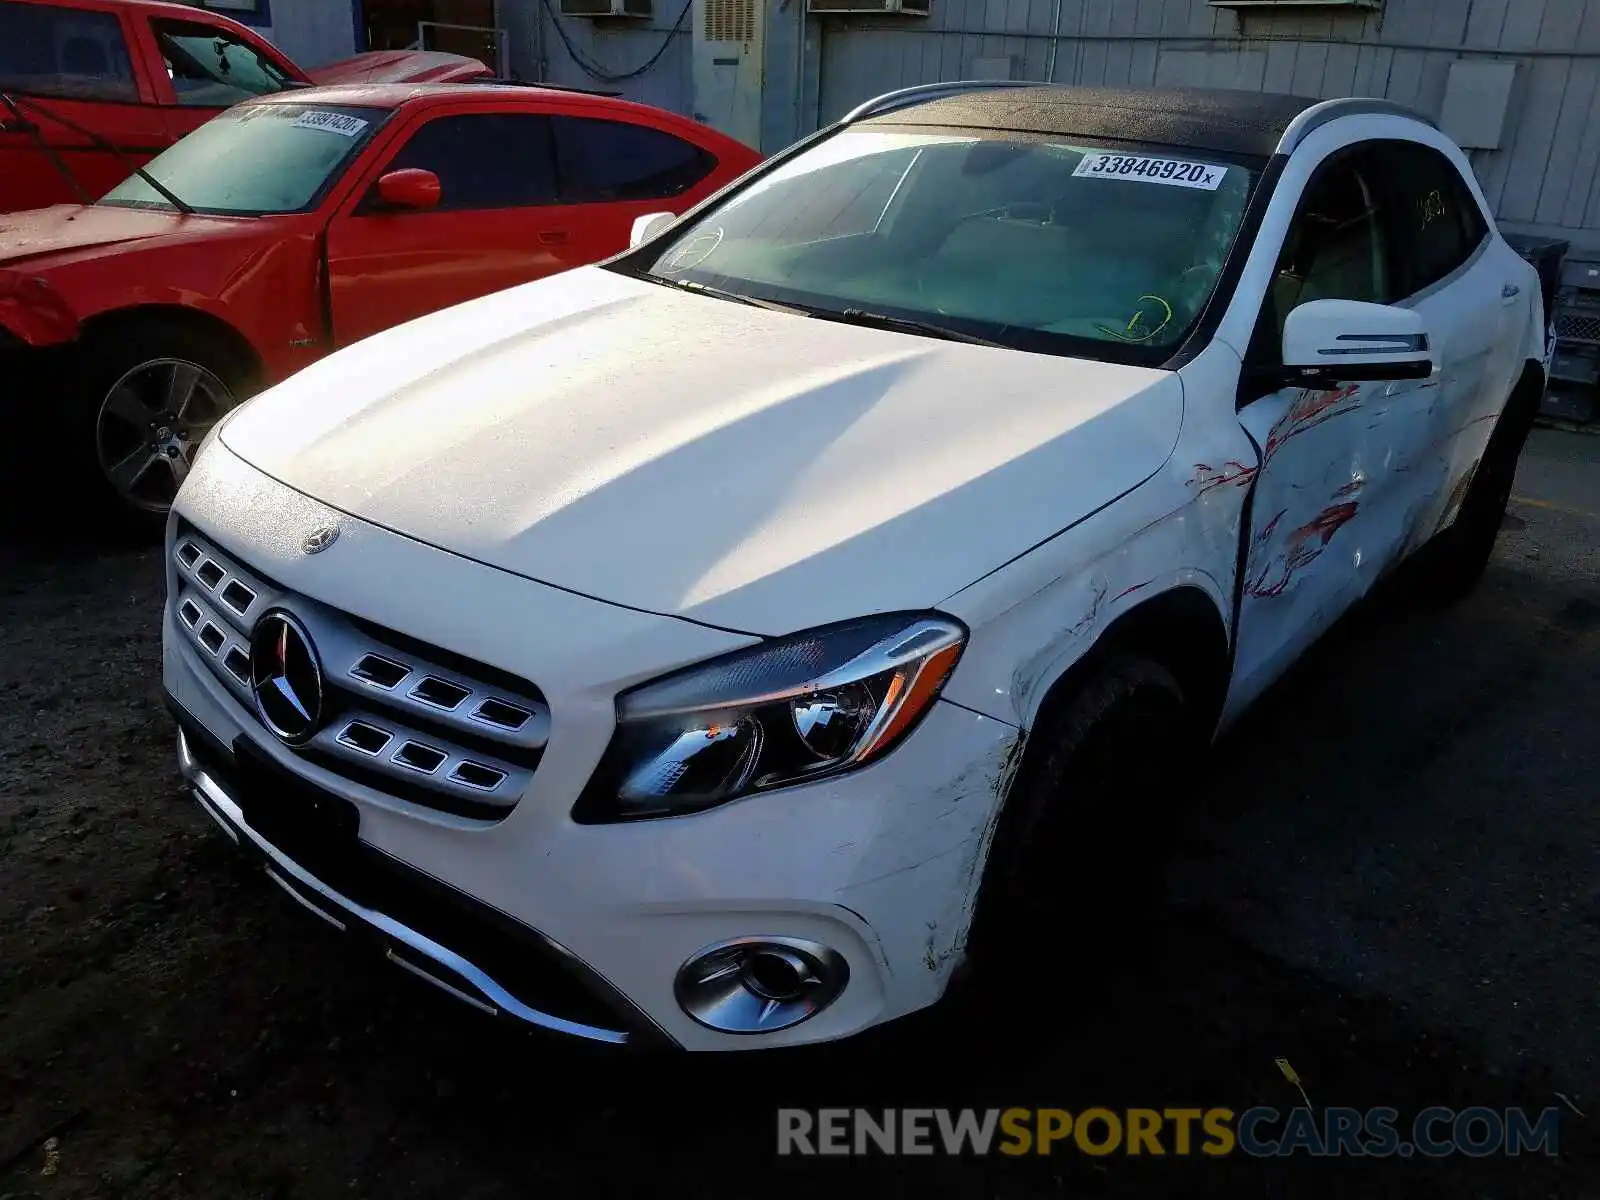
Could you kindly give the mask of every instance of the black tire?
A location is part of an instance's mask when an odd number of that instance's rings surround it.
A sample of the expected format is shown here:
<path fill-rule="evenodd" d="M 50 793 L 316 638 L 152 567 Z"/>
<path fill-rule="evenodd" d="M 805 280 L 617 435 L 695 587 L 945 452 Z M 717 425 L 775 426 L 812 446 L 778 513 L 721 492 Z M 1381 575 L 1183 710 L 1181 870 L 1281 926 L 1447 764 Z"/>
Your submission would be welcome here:
<path fill-rule="evenodd" d="M 1537 383 L 1525 379 L 1509 398 L 1467 488 L 1455 521 L 1426 544 L 1408 566 L 1409 581 L 1405 591 L 1424 606 L 1445 607 L 1464 599 L 1477 585 L 1489 564 L 1507 510 L 1520 457 L 1535 420 L 1541 396 Z"/>
<path fill-rule="evenodd" d="M 148 538 L 160 536 L 181 469 L 160 466 L 159 455 L 186 464 L 214 420 L 249 396 L 256 384 L 252 365 L 222 340 L 178 321 L 155 319 L 122 322 L 88 338 L 73 352 L 64 371 L 68 405 L 65 452 L 67 470 L 108 532 Z M 152 464 L 126 490 L 113 482 L 113 465 L 134 464 L 115 477 L 122 479 L 139 466 L 135 456 L 146 456 Z M 163 404 L 183 394 L 183 383 L 192 378 L 188 413 L 180 417 Z M 151 418 L 146 429 L 129 412 L 137 407 Z"/>
<path fill-rule="evenodd" d="M 969 943 L 968 964 L 980 993 L 1007 995 L 1025 971 L 1036 975 L 1042 947 L 1098 955 L 1132 943 L 1129 926 L 1149 919 L 1162 903 L 1165 859 L 1175 839 L 1182 771 L 1195 763 L 1201 748 L 1196 722 L 1179 683 L 1165 667 L 1144 658 L 1117 655 L 1104 663 L 1063 703 L 1043 715 L 1030 737 L 1023 765 L 1005 807 L 991 851 Z"/>

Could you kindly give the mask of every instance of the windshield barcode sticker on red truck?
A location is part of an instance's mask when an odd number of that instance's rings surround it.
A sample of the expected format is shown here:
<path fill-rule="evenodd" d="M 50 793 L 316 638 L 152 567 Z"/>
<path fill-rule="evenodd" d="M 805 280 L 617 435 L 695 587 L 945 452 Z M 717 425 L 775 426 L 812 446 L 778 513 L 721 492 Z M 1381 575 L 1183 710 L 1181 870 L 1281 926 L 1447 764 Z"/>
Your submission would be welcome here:
<path fill-rule="evenodd" d="M 345 114 L 321 111 L 306 111 L 293 122 L 295 127 L 323 130 L 354 138 L 364 132 L 368 126 L 368 121 Z"/>
<path fill-rule="evenodd" d="M 1085 154 L 1073 173 L 1075 177 L 1114 178 L 1214 191 L 1219 187 L 1228 170 L 1225 166 L 1161 158 L 1112 153 L 1089 152 Z"/>

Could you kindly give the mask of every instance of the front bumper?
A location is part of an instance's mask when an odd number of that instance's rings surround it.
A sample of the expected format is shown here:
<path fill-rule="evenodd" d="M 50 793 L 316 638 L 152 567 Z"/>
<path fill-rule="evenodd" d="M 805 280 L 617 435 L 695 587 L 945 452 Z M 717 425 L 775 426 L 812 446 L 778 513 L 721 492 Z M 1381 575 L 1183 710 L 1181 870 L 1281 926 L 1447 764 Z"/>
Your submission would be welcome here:
<path fill-rule="evenodd" d="M 614 730 L 614 695 L 628 685 L 747 643 L 751 639 L 601 603 L 478 564 L 336 512 L 268 480 L 218 444 L 204 454 L 176 507 L 218 550 L 293 595 L 536 683 L 550 708 L 549 742 L 516 806 L 493 823 L 430 809 L 301 757 L 269 734 L 251 709 L 205 663 L 169 601 L 164 619 L 164 681 L 185 726 L 184 767 L 205 810 L 301 901 L 468 1002 L 548 1029 L 625 1044 L 658 1041 L 690 1049 L 729 1050 L 833 1041 L 939 1000 L 960 958 L 1016 729 L 953 704 L 938 703 L 902 747 L 864 771 L 748 799 L 694 816 L 616 825 L 578 825 L 569 814 Z M 740 938 L 794 939 L 828 947 L 848 965 L 848 985 L 831 1005 L 789 1028 L 740 1035 L 713 1030 L 686 1014 L 673 986 L 681 966 L 707 948 Z M 228 775 L 236 744 L 296 783 L 331 795 L 360 818 L 355 858 L 405 882 L 397 894 L 336 861 L 325 866 L 318 848 L 276 844 L 244 816 Z M 577 977 L 580 994 L 548 1002 L 527 966 L 536 959 Z M 335 546 L 314 556 L 300 553 L 303 533 L 329 521 L 341 527 Z M 470 915 L 465 925 L 441 918 L 446 907 Z M 169 553 L 169 596 L 181 582 Z"/>
<path fill-rule="evenodd" d="M 371 945 L 388 960 L 478 1010 L 559 1033 L 608 1044 L 672 1045 L 672 1040 L 568 949 L 364 843 L 341 861 L 325 860 L 319 874 L 308 869 L 251 827 L 229 785 L 229 776 L 240 768 L 232 753 L 211 737 L 180 705 L 168 699 L 179 728 L 177 761 L 200 806 L 235 844 L 263 866 L 267 875 L 301 905 L 340 931 Z"/>

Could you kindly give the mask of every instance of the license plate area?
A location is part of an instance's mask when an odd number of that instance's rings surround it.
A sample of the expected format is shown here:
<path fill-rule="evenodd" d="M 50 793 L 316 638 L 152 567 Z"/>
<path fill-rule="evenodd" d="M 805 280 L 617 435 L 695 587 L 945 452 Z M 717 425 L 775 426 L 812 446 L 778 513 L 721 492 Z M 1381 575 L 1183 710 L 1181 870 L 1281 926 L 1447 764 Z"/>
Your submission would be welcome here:
<path fill-rule="evenodd" d="M 324 868 L 348 865 L 358 849 L 359 811 L 353 803 L 308 784 L 281 768 L 242 734 L 232 746 L 237 766 L 234 782 L 235 797 L 247 824 L 271 844 L 314 873 L 325 874 Z"/>

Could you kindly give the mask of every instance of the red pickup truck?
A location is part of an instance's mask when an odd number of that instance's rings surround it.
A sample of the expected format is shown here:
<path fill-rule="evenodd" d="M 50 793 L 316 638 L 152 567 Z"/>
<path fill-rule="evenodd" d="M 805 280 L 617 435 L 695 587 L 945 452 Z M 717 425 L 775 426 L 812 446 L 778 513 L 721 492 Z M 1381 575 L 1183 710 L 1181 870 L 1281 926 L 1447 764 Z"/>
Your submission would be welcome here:
<path fill-rule="evenodd" d="M 233 20 L 195 6 L 158 0 L 0 0 L 0 213 L 97 199 L 144 163 L 225 108 L 252 97 L 321 83 L 454 82 L 492 75 L 487 64 L 463 56 L 425 51 L 371 52 L 306 72 L 253 30 Z"/>

